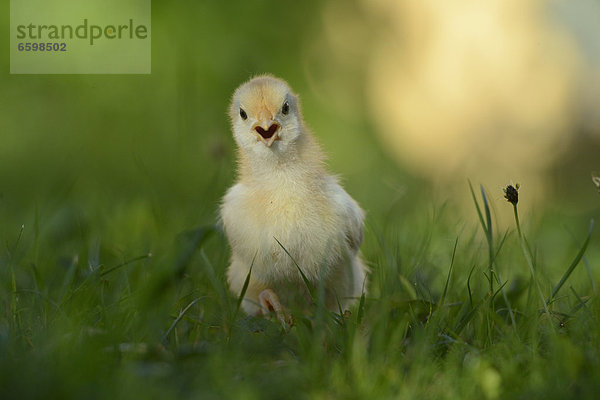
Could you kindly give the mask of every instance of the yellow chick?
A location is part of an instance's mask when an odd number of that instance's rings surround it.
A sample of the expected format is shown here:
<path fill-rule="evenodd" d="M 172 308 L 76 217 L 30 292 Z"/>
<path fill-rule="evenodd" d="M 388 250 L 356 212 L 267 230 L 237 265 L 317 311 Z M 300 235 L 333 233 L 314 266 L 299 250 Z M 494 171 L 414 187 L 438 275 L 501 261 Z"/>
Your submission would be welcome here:
<path fill-rule="evenodd" d="M 344 310 L 365 291 L 367 269 L 358 254 L 363 238 L 363 211 L 340 185 L 337 179 L 325 170 L 323 152 L 303 122 L 297 97 L 283 80 L 267 75 L 256 77 L 238 87 L 233 96 L 229 111 L 235 140 L 239 148 L 238 157 L 239 167 L 237 183 L 229 189 L 223 199 L 220 211 L 225 233 L 232 249 L 231 263 L 227 272 L 229 287 L 237 297 L 241 294 L 245 281 L 252 266 L 249 284 L 242 303 L 244 310 L 251 315 L 264 315 L 274 311 L 283 322 L 286 308 L 311 299 L 299 267 L 315 289 L 321 284 L 325 291 L 325 306 L 332 311 Z"/>

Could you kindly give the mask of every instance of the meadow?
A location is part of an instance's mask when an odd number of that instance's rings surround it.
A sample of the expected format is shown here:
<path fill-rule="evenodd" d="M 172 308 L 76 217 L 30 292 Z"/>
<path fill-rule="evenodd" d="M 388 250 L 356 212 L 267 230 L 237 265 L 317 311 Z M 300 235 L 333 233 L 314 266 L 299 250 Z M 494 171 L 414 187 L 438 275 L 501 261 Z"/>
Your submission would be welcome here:
<path fill-rule="evenodd" d="M 260 5 L 153 4 L 153 62 L 151 75 L 8 75 L 8 57 L 2 53 L 0 120 L 0 398 L 216 398 L 419 399 L 596 398 L 600 385 L 600 305 L 598 301 L 600 196 L 590 181 L 550 188 L 544 205 L 532 204 L 523 182 L 516 210 L 504 197 L 505 182 L 469 181 L 470 176 L 457 176 L 449 192 L 402 167 L 377 140 L 372 122 L 365 113 L 346 113 L 363 108 L 361 66 L 340 72 L 344 90 L 338 94 L 317 79 L 328 74 L 316 55 L 288 50 L 303 47 L 317 36 L 318 21 L 302 19 L 305 8 L 316 9 L 319 4 L 309 2 L 283 9 Z M 324 310 L 317 286 L 310 313 L 293 312 L 295 325 L 286 332 L 275 319 L 245 316 L 224 281 L 230 250 L 217 222 L 219 200 L 235 178 L 235 148 L 225 110 L 234 88 L 253 74 L 263 72 L 283 76 L 301 96 L 305 117 L 329 156 L 329 169 L 340 174 L 345 187 L 367 212 L 363 256 L 370 268 L 368 291 L 349 312 L 331 313 Z M 259 30 L 245 14 L 258 15 L 268 10 L 276 21 Z M 563 184 L 572 171 L 568 162 L 552 179 Z"/>

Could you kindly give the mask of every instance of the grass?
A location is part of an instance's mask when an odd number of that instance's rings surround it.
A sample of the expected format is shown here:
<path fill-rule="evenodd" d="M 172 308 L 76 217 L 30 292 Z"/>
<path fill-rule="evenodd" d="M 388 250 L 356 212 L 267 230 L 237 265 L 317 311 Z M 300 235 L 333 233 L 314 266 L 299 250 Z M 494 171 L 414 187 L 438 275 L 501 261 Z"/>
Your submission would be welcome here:
<path fill-rule="evenodd" d="M 228 292 L 224 276 L 229 251 L 223 235 L 211 224 L 174 235 L 177 223 L 156 233 L 151 242 L 156 244 L 141 252 L 135 227 L 151 225 L 152 211 L 130 212 L 118 229 L 131 229 L 113 237 L 111 227 L 98 228 L 93 222 L 84 225 L 79 217 L 69 219 L 60 207 L 54 211 L 65 221 L 51 222 L 53 218 L 34 217 L 33 227 L 19 226 L 3 240 L 0 298 L 0 392 L 2 398 L 131 397 L 238 398 L 519 398 L 531 396 L 549 398 L 593 398 L 600 383 L 599 305 L 591 281 L 579 265 L 592 244 L 592 230 L 577 233 L 578 247 L 565 238 L 560 243 L 573 261 L 545 257 L 543 251 L 551 247 L 535 238 L 527 240 L 520 224 L 502 234 L 494 233 L 488 196 L 482 187 L 479 200 L 471 188 L 484 236 L 479 235 L 476 224 L 456 232 L 457 216 L 442 206 L 429 216 L 409 216 L 403 225 L 393 220 L 370 222 L 364 252 L 372 269 L 368 294 L 348 313 L 324 313 L 317 294 L 312 313 L 294 313 L 295 325 L 286 332 L 276 319 L 249 317 L 239 310 L 240 301 Z M 587 258 L 589 266 L 597 265 L 597 251 Z M 60 224 L 60 243 L 52 223 Z M 135 244 L 119 243 L 125 236 Z"/>
<path fill-rule="evenodd" d="M 0 105 L 0 399 L 49 398 L 228 398 L 239 399 L 322 398 L 484 399 L 537 398 L 595 398 L 600 385 L 600 306 L 594 282 L 599 279 L 600 249 L 597 232 L 591 232 L 588 221 L 600 219 L 600 200 L 589 182 L 589 166 L 598 161 L 592 149 L 574 147 L 572 164 L 556 164 L 558 178 L 545 207 L 533 208 L 525 193 L 520 201 L 518 228 L 500 190 L 474 190 L 466 213 L 456 190 L 440 196 L 428 185 L 400 169 L 378 145 L 366 101 L 366 57 L 337 58 L 324 34 L 331 28 L 320 1 L 275 6 L 271 3 L 154 2 L 153 9 L 152 76 L 8 75 L 8 52 L 0 53 L 0 86 L 4 90 Z M 349 313 L 326 313 L 322 303 L 323 286 L 312 288 L 312 313 L 294 313 L 295 326 L 286 332 L 276 319 L 246 317 L 224 282 L 230 249 L 215 223 L 219 200 L 234 178 L 235 152 L 225 113 L 233 89 L 254 73 L 270 72 L 286 78 L 302 98 L 304 115 L 330 157 L 331 170 L 342 175 L 347 190 L 367 211 L 363 256 L 371 269 L 368 291 Z M 584 194 L 582 181 L 575 179 L 584 167 L 590 194 Z M 460 176 L 460 192 L 468 198 L 469 187 Z M 0 25 L 8 34 L 10 20 L 3 18 Z M 357 2 L 355 15 L 365 14 Z"/>

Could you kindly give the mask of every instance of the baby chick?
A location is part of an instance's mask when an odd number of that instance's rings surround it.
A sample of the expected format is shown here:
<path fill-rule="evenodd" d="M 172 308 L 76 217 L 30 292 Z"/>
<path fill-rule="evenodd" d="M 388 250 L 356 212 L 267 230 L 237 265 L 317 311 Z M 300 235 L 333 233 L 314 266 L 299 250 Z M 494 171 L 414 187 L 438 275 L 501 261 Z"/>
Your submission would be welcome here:
<path fill-rule="evenodd" d="M 227 272 L 229 286 L 236 296 L 240 295 L 251 267 L 250 279 L 242 304 L 247 314 L 260 315 L 274 311 L 280 320 L 284 319 L 286 308 L 310 299 L 306 285 L 300 273 L 299 268 L 314 288 L 324 287 L 326 307 L 332 311 L 344 310 L 365 291 L 367 270 L 358 253 L 363 239 L 363 211 L 340 185 L 337 179 L 325 170 L 323 152 L 303 122 L 297 97 L 283 80 L 267 75 L 254 78 L 238 87 L 233 96 L 229 111 L 235 140 L 238 147 L 238 181 L 227 192 L 223 199 L 220 211 L 225 233 L 232 249 L 231 263 Z"/>

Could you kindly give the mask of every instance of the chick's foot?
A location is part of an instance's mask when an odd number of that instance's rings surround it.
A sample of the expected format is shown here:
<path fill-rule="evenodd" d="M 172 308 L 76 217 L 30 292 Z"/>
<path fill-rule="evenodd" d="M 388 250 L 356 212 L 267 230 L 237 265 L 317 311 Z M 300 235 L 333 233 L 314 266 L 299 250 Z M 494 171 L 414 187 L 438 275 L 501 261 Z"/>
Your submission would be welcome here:
<path fill-rule="evenodd" d="M 258 299 L 261 307 L 261 311 L 262 315 L 266 315 L 270 313 L 270 312 L 274 312 L 277 318 L 281 324 L 284 329 L 287 330 L 293 325 L 293 321 L 292 317 L 288 314 L 281 304 L 278 297 L 274 291 L 270 289 L 265 289 L 259 294 Z"/>

